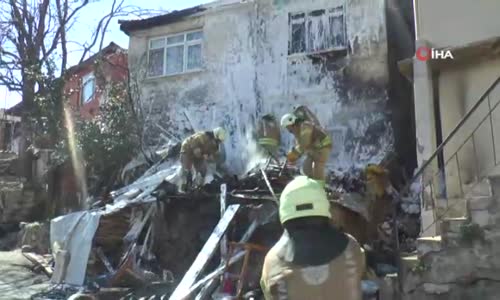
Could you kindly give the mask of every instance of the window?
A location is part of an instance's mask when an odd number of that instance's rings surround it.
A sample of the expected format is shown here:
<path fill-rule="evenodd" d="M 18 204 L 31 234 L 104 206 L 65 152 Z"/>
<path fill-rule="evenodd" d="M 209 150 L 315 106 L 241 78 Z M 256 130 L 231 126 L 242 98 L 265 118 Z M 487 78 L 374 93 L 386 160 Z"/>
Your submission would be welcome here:
<path fill-rule="evenodd" d="M 345 29 L 344 7 L 340 6 L 330 9 L 324 9 L 312 11 L 305 13 L 289 14 L 289 54 L 306 53 L 312 53 L 330 50 L 342 50 L 346 49 L 346 36 Z"/>
<path fill-rule="evenodd" d="M 93 98 L 95 91 L 95 78 L 93 73 L 91 73 L 83 77 L 82 81 L 82 85 L 80 93 L 81 97 L 81 103 L 84 104 L 90 102 Z"/>
<path fill-rule="evenodd" d="M 148 76 L 153 77 L 165 75 L 170 75 L 182 73 L 200 69 L 202 66 L 202 49 L 203 31 L 193 31 L 150 40 L 149 44 L 148 63 Z"/>

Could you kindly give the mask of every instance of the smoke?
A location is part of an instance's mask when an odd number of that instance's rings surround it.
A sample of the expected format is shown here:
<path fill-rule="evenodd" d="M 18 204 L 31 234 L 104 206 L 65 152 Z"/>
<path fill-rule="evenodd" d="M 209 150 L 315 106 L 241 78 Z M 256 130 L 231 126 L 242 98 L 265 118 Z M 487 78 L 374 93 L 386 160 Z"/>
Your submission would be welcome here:
<path fill-rule="evenodd" d="M 245 135 L 245 140 L 246 162 L 244 170 L 244 174 L 258 166 L 264 166 L 267 162 L 268 156 L 263 153 L 259 148 L 255 138 L 252 135 L 253 130 L 248 130 Z"/>

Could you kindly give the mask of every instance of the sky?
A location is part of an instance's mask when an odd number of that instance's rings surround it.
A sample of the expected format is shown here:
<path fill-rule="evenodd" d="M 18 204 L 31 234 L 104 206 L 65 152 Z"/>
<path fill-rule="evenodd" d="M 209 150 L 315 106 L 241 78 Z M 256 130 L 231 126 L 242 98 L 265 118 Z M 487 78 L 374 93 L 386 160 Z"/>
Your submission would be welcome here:
<path fill-rule="evenodd" d="M 90 4 L 80 12 L 78 21 L 68 34 L 68 40 L 73 40 L 81 42 L 90 39 L 93 30 L 97 23 L 106 13 L 110 8 L 112 0 L 101 0 L 98 2 Z M 124 4 L 138 6 L 145 9 L 151 9 L 167 11 L 177 10 L 194 6 L 205 3 L 212 2 L 212 0 L 126 0 Z M 121 32 L 119 28 L 118 20 L 116 19 L 110 23 L 103 46 L 107 45 L 112 41 L 124 48 L 128 48 L 128 36 Z M 11 107 L 20 101 L 20 95 L 16 93 L 11 93 L 4 87 L 0 85 L 0 108 L 7 108 Z M 81 56 L 80 47 L 75 44 L 68 44 L 68 67 L 78 63 Z"/>

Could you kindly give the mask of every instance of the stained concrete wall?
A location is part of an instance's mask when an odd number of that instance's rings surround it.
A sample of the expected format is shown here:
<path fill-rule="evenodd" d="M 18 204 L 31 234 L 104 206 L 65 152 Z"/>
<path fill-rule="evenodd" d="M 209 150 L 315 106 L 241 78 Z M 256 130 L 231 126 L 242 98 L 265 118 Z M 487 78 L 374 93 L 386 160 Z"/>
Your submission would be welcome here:
<path fill-rule="evenodd" d="M 414 62 L 414 73 L 415 105 L 417 112 L 422 110 L 423 114 L 417 114 L 417 134 L 419 142 L 418 149 L 428 149 L 424 156 L 429 156 L 436 147 L 436 133 L 439 129 L 433 121 L 434 117 L 428 119 L 424 113 L 431 115 L 438 114 L 436 118 L 440 125 L 443 139 L 452 131 L 466 113 L 478 100 L 499 75 L 498 69 L 500 61 L 494 59 L 483 62 L 477 62 L 466 64 L 457 61 L 455 66 L 437 71 L 438 81 L 433 83 L 429 74 L 420 71 L 424 62 Z M 496 16 L 500 8 L 500 2 L 493 0 L 476 1 L 458 0 L 416 0 L 415 4 L 417 40 L 422 41 L 430 47 L 458 47 L 500 36 L 500 19 Z M 461 197 L 462 190 L 467 191 L 465 186 L 460 187 L 460 181 L 464 185 L 469 184 L 475 180 L 476 175 L 492 174 L 491 170 L 494 166 L 493 144 L 491 127 L 500 128 L 499 119 L 496 115 L 500 113 L 495 110 L 493 124 L 487 120 L 474 135 L 474 143 L 470 140 L 464 144 L 465 141 L 485 116 L 488 110 L 488 105 L 486 101 L 454 138 L 449 143 L 444 152 L 444 160 L 446 164 L 446 185 L 448 197 Z M 434 112 L 433 101 L 439 101 L 440 112 Z M 495 146 L 500 145 L 500 134 L 493 129 L 493 134 L 498 141 Z M 493 91 L 491 104 L 494 105 L 494 97 L 498 102 L 498 91 Z M 438 91 L 436 95 L 429 94 L 435 87 Z M 460 147 L 457 157 L 452 157 Z M 500 157 L 496 148 L 497 162 Z"/>
<path fill-rule="evenodd" d="M 324 126 L 333 132 L 335 150 L 330 160 L 332 167 L 347 168 L 357 164 L 380 161 L 394 146 L 393 130 L 390 125 L 390 111 L 387 107 L 387 86 L 389 82 L 385 9 L 385 0 L 316 0 L 312 1 L 290 0 L 256 0 L 226 8 L 210 8 L 201 15 L 172 24 L 132 32 L 129 47 L 129 63 L 133 78 L 141 87 L 141 100 L 148 117 L 149 142 L 153 144 L 159 141 L 160 131 L 158 125 L 184 139 L 191 124 L 197 129 L 207 129 L 222 125 L 228 129 L 231 135 L 225 145 L 231 166 L 240 170 L 244 169 L 248 145 L 247 136 L 258 117 L 271 112 L 278 116 L 290 111 L 294 105 L 306 104 L 315 112 Z M 288 13 L 335 7 L 345 3 L 348 50 L 345 56 L 330 58 L 324 56 L 288 55 Z M 145 78 L 147 46 L 149 38 L 200 28 L 204 31 L 203 53 L 205 66 L 203 71 L 187 74 L 150 79 Z M 291 143 L 291 136 L 285 133 L 283 142 L 285 150 Z"/>
<path fill-rule="evenodd" d="M 497 17 L 500 10 L 500 2 L 496 0 L 482 0 L 478 1 L 460 0 L 415 0 L 415 4 L 417 16 L 417 37 L 431 42 L 432 46 L 437 48 L 442 47 L 451 47 L 479 41 L 496 36 L 500 36 L 500 18 Z"/>
<path fill-rule="evenodd" d="M 403 59 L 413 56 L 415 47 L 415 40 L 413 11 L 413 2 L 404 0 L 386 0 L 386 8 L 389 78 L 389 86 L 388 90 L 389 100 L 388 105 L 390 109 L 392 118 L 391 122 L 394 132 L 396 153 L 399 153 L 399 163 L 405 167 L 407 175 L 411 175 L 417 164 L 416 156 L 415 121 L 412 83 L 403 76 L 398 67 L 397 62 Z M 394 177 L 401 177 L 395 174 L 391 180 L 393 184 L 399 180 Z M 404 178 L 400 178 L 399 182 L 404 181 Z"/>
<path fill-rule="evenodd" d="M 477 176 L 493 175 L 499 173 L 495 168 L 495 159 L 500 164 L 500 107 L 498 106 L 492 111 L 492 120 L 488 118 L 489 104 L 493 110 L 500 100 L 500 86 L 497 86 L 490 94 L 490 100 L 486 99 L 462 128 L 457 136 L 452 139 L 445 152 L 445 159 L 453 159 L 447 169 L 447 183 L 456 194 L 459 192 L 457 166 L 456 159 L 451 156 L 461 147 L 458 153 L 458 163 L 461 169 L 460 178 L 463 184 L 472 183 Z M 444 136 L 447 136 L 460 120 L 477 102 L 484 93 L 499 76 L 500 58 L 483 62 L 466 65 L 442 71 L 439 81 L 440 96 L 439 101 L 442 108 L 441 113 L 441 120 Z M 473 133 L 474 141 L 466 139 Z"/>

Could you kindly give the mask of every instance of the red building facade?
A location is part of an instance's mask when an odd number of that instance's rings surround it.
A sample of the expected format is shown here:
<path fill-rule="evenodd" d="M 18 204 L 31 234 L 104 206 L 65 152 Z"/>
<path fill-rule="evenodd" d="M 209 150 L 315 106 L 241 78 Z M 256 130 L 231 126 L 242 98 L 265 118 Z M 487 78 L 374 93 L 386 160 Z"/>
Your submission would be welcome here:
<path fill-rule="evenodd" d="M 69 101 L 69 103 L 74 110 L 78 112 L 83 119 L 90 119 L 98 114 L 100 105 L 106 101 L 107 89 L 112 83 L 124 83 L 126 87 L 128 75 L 127 56 L 126 51 L 113 42 L 96 54 L 79 64 L 68 69 L 67 73 L 68 77 L 64 88 L 65 94 Z"/>

